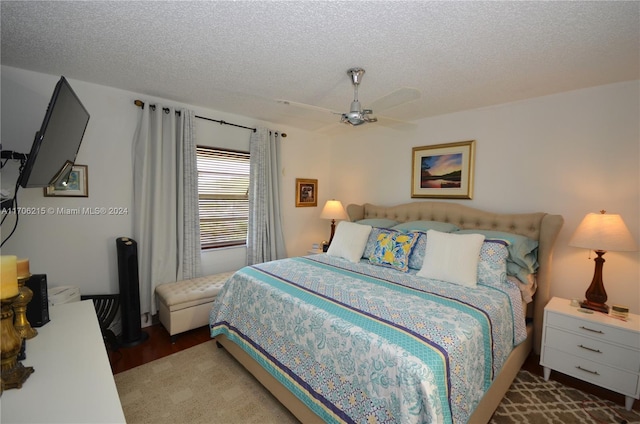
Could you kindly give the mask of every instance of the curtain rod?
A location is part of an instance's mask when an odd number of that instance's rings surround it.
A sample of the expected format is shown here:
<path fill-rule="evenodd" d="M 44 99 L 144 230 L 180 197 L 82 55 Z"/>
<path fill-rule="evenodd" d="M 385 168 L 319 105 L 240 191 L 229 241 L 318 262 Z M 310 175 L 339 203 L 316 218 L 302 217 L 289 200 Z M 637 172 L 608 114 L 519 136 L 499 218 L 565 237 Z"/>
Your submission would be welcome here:
<path fill-rule="evenodd" d="M 200 116 L 196 115 L 195 117 L 201 119 L 219 123 L 222 125 L 228 125 L 240 128 L 248 129 L 254 131 L 252 132 L 256 132 L 256 128 L 253 128 L 240 125 L 227 122 L 222 120 L 218 120 L 210 118 Z M 144 108 L 145 103 L 140 100 L 136 100 L 135 99 L 134 104 L 139 107 Z M 163 108 L 164 112 L 169 112 L 169 108 Z M 155 105 L 150 105 L 150 107 L 155 108 Z M 180 112 L 176 110 L 176 113 L 180 114 Z"/>

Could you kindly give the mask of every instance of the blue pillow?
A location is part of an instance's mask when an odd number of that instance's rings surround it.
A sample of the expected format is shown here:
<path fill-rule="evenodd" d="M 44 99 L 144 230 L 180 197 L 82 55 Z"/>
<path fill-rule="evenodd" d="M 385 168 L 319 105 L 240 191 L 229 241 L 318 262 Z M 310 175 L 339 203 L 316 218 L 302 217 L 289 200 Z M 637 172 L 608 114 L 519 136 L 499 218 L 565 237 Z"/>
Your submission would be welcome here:
<path fill-rule="evenodd" d="M 475 233 L 485 235 L 485 239 L 494 239 L 503 240 L 508 243 L 509 258 L 507 260 L 507 270 L 509 275 L 516 275 L 524 273 L 528 274 L 536 272 L 538 267 L 537 255 L 538 241 L 529 238 L 524 236 L 506 232 L 487 230 L 467 229 L 469 230 L 460 230 L 456 233 Z"/>
<path fill-rule="evenodd" d="M 370 264 L 389 267 L 406 272 L 408 268 L 409 257 L 413 246 L 417 239 L 417 233 L 410 233 L 398 232 L 393 230 L 381 229 L 378 233 L 375 248 L 373 253 L 369 258 Z"/>
<path fill-rule="evenodd" d="M 425 232 L 417 231 L 413 231 L 414 234 L 416 234 L 417 238 L 409 257 L 409 261 L 408 266 L 413 269 L 421 269 L 424 263 L 424 258 L 426 251 L 427 235 Z"/>
<path fill-rule="evenodd" d="M 377 227 L 373 227 L 369 235 L 362 257 L 363 258 L 369 259 L 370 256 L 374 254 L 378 241 L 378 236 L 382 233 L 388 231 L 393 231 L 399 234 L 400 232 L 394 230 L 390 230 Z"/>
<path fill-rule="evenodd" d="M 410 222 L 406 222 L 390 227 L 393 229 L 401 231 L 421 231 L 425 232 L 429 230 L 434 230 L 448 233 L 459 230 L 460 228 L 453 224 L 443 222 L 435 221 L 412 221 Z"/>
<path fill-rule="evenodd" d="M 507 275 L 508 242 L 503 240 L 489 239 L 484 240 L 480 253 L 480 258 L 478 264 L 478 283 L 481 284 L 500 287 L 506 279 Z"/>
<path fill-rule="evenodd" d="M 386 228 L 390 228 L 399 223 L 394 220 L 382 218 L 374 218 L 370 219 L 365 219 L 354 221 L 359 224 L 365 225 L 369 225 L 373 227 Z"/>

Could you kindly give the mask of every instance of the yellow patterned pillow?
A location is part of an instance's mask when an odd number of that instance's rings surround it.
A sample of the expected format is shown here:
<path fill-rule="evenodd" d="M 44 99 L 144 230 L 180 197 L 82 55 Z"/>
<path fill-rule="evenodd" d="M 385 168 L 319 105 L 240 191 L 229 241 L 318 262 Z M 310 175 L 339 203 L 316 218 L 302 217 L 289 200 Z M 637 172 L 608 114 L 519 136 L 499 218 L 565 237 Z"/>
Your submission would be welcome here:
<path fill-rule="evenodd" d="M 374 251 L 369 257 L 369 261 L 371 264 L 390 267 L 406 272 L 408 269 L 409 256 L 414 245 L 418 237 L 418 233 L 404 233 L 392 230 L 379 230 L 375 246 Z"/>

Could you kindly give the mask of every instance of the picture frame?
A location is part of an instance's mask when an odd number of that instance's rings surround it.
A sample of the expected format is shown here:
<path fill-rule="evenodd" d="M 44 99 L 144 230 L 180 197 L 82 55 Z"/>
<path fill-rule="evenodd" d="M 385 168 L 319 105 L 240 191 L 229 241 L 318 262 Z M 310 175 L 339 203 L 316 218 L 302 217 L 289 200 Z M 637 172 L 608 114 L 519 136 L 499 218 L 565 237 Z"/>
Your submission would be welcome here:
<path fill-rule="evenodd" d="M 317 207 L 318 191 L 318 179 L 296 178 L 296 207 Z"/>
<path fill-rule="evenodd" d="M 472 199 L 473 194 L 475 151 L 475 140 L 417 147 L 412 148 L 412 169 L 411 198 L 447 198 Z"/>
<path fill-rule="evenodd" d="M 56 182 L 56 184 L 44 188 L 44 197 L 88 197 L 88 165 L 80 165 L 74 164 L 67 180 L 66 185 L 61 182 Z"/>

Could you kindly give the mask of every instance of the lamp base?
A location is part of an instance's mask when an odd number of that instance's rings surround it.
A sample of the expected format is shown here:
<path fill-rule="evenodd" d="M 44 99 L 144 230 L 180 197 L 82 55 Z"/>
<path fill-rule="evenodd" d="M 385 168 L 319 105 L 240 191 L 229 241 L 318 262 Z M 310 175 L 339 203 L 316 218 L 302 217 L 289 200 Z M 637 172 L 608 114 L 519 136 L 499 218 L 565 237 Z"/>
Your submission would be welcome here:
<path fill-rule="evenodd" d="M 20 362 L 16 361 L 14 365 L 9 369 L 2 369 L 2 390 L 16 389 L 20 389 L 30 375 L 34 372 L 34 368 L 30 366 L 26 367 Z"/>
<path fill-rule="evenodd" d="M 610 307 L 605 304 L 600 304 L 591 302 L 587 300 L 583 300 L 585 301 L 580 302 L 580 307 L 586 309 L 588 309 L 600 312 L 607 314 L 609 313 L 609 308 Z"/>

